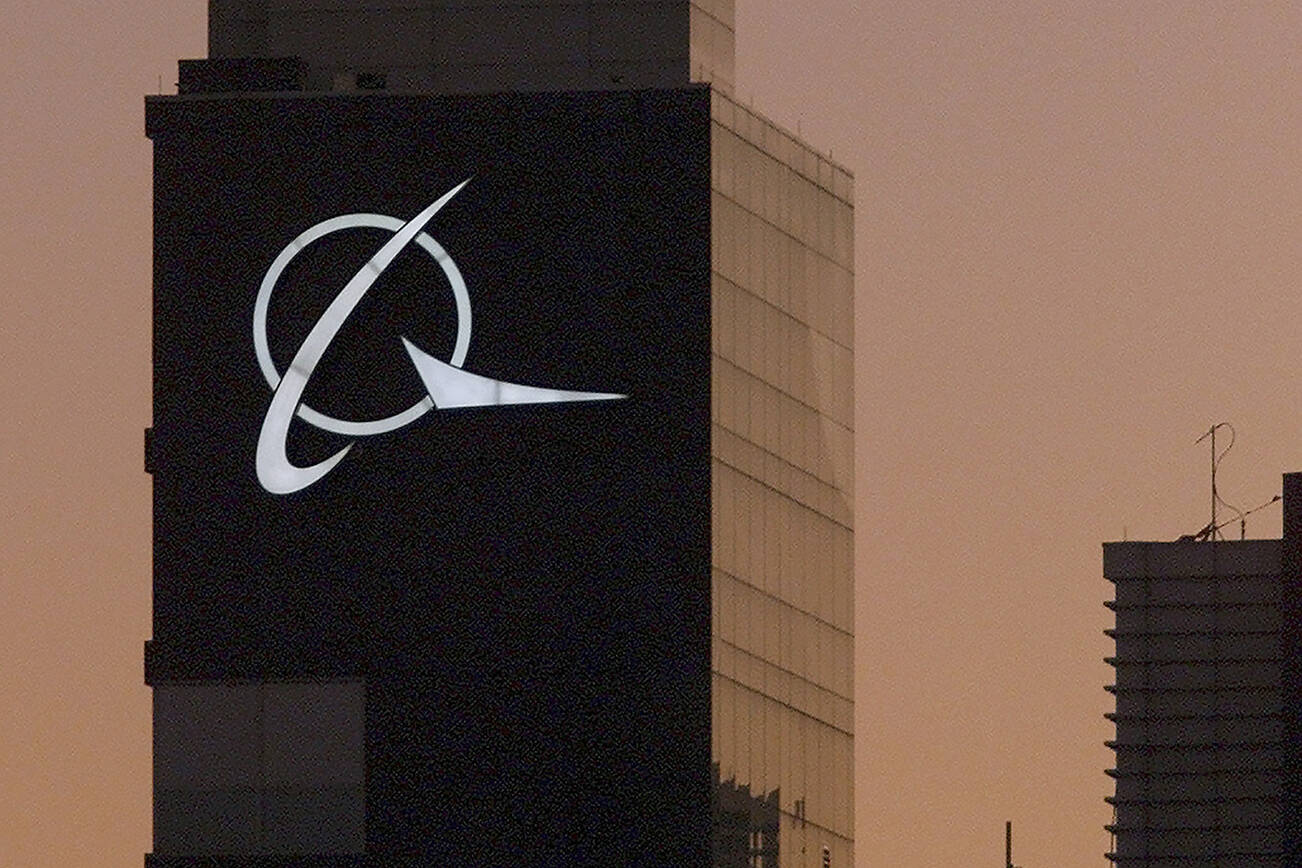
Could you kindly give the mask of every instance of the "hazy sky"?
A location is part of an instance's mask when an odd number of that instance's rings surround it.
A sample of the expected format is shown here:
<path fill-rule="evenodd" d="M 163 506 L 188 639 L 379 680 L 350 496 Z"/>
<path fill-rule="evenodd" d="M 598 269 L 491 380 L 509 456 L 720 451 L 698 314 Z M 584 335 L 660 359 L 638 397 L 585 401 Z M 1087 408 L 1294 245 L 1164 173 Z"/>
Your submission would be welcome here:
<path fill-rule="evenodd" d="M 1232 421 L 1240 436 L 1219 477 L 1224 498 L 1247 508 L 1278 493 L 1281 472 L 1299 469 L 1299 398 L 1288 377 L 1302 340 L 1289 325 L 1302 311 L 1294 283 L 1302 265 L 1302 13 L 1294 2 L 895 0 L 888 2 L 738 0 L 738 94 L 857 173 L 858 521 L 858 868 L 1002 865 L 1003 820 L 1015 821 L 1017 863 L 1029 868 L 1105 865 L 1111 697 L 1101 688 L 1111 680 L 1099 542 L 1123 537 L 1172 539 L 1207 522 L 1207 451 L 1193 441 L 1215 421 Z M 0 866 L 139 866 L 150 845 L 149 694 L 142 680 L 142 642 L 150 633 L 150 488 L 142 467 L 142 430 L 150 421 L 150 146 L 143 134 L 143 94 L 173 88 L 176 58 L 205 54 L 204 0 L 5 0 L 0 47 L 0 256 L 7 282 L 0 333 Z M 1249 521 L 1250 536 L 1278 536 L 1278 505 Z"/>

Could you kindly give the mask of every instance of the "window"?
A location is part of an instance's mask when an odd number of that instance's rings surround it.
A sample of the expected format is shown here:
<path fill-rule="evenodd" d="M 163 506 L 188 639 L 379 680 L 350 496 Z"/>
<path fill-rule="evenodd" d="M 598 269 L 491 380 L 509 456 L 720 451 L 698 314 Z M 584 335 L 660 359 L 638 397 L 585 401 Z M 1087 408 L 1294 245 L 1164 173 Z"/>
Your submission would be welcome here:
<path fill-rule="evenodd" d="M 360 681 L 244 682 L 164 682 L 154 685 L 154 852 L 160 855 L 283 853 L 359 853 L 364 851 L 364 686 Z"/>

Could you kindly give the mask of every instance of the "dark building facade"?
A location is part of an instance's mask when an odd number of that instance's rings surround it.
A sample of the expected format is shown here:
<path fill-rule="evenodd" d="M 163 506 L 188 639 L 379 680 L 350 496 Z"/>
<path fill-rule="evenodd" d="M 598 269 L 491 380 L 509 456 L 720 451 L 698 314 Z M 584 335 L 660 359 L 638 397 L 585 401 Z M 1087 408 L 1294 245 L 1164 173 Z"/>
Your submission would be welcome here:
<path fill-rule="evenodd" d="M 209 60 L 183 62 L 178 96 L 148 98 L 146 127 L 155 151 L 154 416 L 146 454 L 154 485 L 154 634 L 146 649 L 146 679 L 154 690 L 155 828 L 148 864 L 511 865 L 847 865 L 852 864 L 852 196 L 848 174 L 731 100 L 731 4 L 482 4 L 474 14 L 440 3 L 212 2 Z"/>
<path fill-rule="evenodd" d="M 1302 864 L 1298 776 L 1302 763 L 1300 683 L 1302 616 L 1298 602 L 1302 579 L 1302 474 L 1284 475 L 1284 534 L 1281 540 L 1144 542 L 1107 543 L 1104 547 L 1104 576 L 1115 585 L 1115 629 L 1107 631 L 1116 642 L 1115 683 L 1108 688 L 1115 696 L 1115 766 L 1107 772 L 1114 780 L 1111 862 L 1121 866 L 1291 866 Z"/>

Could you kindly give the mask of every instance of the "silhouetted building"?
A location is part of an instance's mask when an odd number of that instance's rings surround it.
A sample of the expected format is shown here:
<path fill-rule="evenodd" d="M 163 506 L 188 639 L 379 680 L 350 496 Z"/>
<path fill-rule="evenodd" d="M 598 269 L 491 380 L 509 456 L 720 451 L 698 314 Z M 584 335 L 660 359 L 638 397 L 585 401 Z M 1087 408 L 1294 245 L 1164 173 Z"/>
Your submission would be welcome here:
<path fill-rule="evenodd" d="M 776 868 L 779 864 L 780 806 L 777 790 L 767 794 L 752 794 L 749 787 L 738 785 L 734 780 L 720 781 L 719 766 L 716 762 L 713 766 L 714 799 L 712 808 L 714 868 Z"/>
<path fill-rule="evenodd" d="M 850 173 L 731 98 L 734 11 L 730 0 L 677 3 L 370 3 L 211 0 L 208 60 L 181 61 L 178 95 L 147 98 L 147 132 L 155 147 L 154 417 L 145 460 L 154 477 L 154 635 L 146 650 L 146 678 L 154 693 L 154 849 L 146 864 L 474 865 L 823 866 L 853 865 L 853 194 Z"/>
<path fill-rule="evenodd" d="M 1121 866 L 1210 865 L 1223 866 L 1291 866 L 1299 864 L 1298 839 L 1299 698 L 1297 593 L 1302 589 L 1302 474 L 1284 476 L 1284 536 L 1282 540 L 1143 542 L 1108 543 L 1104 547 L 1104 576 L 1116 586 L 1115 599 L 1107 604 L 1115 613 L 1116 655 L 1107 661 L 1116 668 L 1114 713 L 1116 766 L 1107 772 L 1115 781 L 1111 860 Z"/>

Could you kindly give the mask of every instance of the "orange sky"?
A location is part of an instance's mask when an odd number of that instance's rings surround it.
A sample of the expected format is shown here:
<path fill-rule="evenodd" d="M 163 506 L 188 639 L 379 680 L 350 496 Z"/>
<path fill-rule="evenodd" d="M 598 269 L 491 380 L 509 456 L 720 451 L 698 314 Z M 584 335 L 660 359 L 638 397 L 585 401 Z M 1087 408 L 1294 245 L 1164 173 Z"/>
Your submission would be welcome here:
<path fill-rule="evenodd" d="M 1134 0 L 841 0 L 738 0 L 738 94 L 857 173 L 858 405 L 858 868 L 1002 865 L 1003 820 L 1015 820 L 1016 861 L 1027 868 L 1104 865 L 1108 751 L 1107 584 L 1099 577 L 1102 539 L 1173 538 L 1207 522 L 1206 450 L 1192 443 L 1212 422 L 1231 420 L 1240 436 L 1219 477 L 1224 498 L 1247 508 L 1278 493 L 1280 472 L 1302 469 L 1296 432 L 1300 401 L 1285 379 L 1302 340 L 1286 324 L 1302 310 L 1292 284 L 1302 265 L 1302 13 L 1293 2 Z M 7 0 L 0 38 L 0 253 L 6 279 L 0 337 L 0 866 L 139 866 L 149 845 L 149 693 L 142 681 L 142 642 L 149 635 L 150 489 L 141 464 L 141 430 L 149 423 L 150 147 L 143 135 L 143 95 L 175 82 L 175 59 L 205 53 L 204 0 Z M 1278 506 L 1249 521 L 1250 536 L 1278 536 Z"/>

